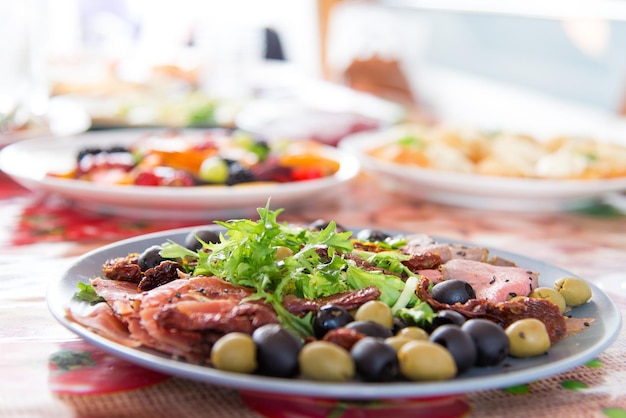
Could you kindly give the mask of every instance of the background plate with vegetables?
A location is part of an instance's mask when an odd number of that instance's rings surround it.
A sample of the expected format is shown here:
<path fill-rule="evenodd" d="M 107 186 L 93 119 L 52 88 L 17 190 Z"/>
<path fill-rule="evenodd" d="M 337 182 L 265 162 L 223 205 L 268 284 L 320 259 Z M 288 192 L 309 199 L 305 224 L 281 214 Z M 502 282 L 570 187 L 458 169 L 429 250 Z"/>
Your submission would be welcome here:
<path fill-rule="evenodd" d="M 164 157 L 168 163 L 190 162 L 198 171 L 197 176 L 203 180 L 187 187 L 157 184 L 153 182 L 164 171 L 172 172 L 171 167 L 161 167 L 157 170 L 150 170 L 150 161 L 145 161 L 146 173 L 110 180 L 93 181 L 93 177 L 79 179 L 70 174 L 76 169 L 78 153 L 89 148 L 104 150 L 134 146 L 148 135 L 166 137 L 172 134 L 167 130 L 126 130 L 91 132 L 75 136 L 59 137 L 44 137 L 23 141 L 4 148 L 0 153 L 0 169 L 27 188 L 59 195 L 87 210 L 143 218 L 197 219 L 202 220 L 224 217 L 230 218 L 254 214 L 254 210 L 271 198 L 273 203 L 285 207 L 320 200 L 333 196 L 340 191 L 342 186 L 358 174 L 360 166 L 357 159 L 344 151 L 317 143 L 306 144 L 302 141 L 293 141 L 271 146 L 291 168 L 289 175 L 279 181 L 271 177 L 251 182 L 233 182 L 214 165 L 208 164 L 217 160 L 214 155 L 204 154 L 198 150 L 168 150 L 175 141 L 162 138 L 154 142 L 163 148 L 158 155 L 151 154 L 150 158 Z M 215 132 L 222 134 L 226 130 L 178 130 L 179 137 L 196 137 Z M 267 171 L 277 169 L 266 163 L 262 168 Z M 203 166 L 199 157 L 210 161 Z M 238 155 L 230 155 L 228 161 L 236 159 Z M 111 170 L 106 175 L 116 175 Z M 231 147 L 229 152 L 239 151 Z M 290 145 L 297 150 L 289 150 Z M 174 184 L 181 179 L 173 179 Z"/>
<path fill-rule="evenodd" d="M 80 282 L 85 283 L 101 274 L 104 260 L 143 250 L 154 245 L 160 245 L 169 240 L 182 244 L 193 227 L 151 234 L 118 242 L 93 251 L 82 256 L 49 287 L 47 298 L 51 312 L 61 323 L 74 332 L 103 349 L 138 364 L 163 372 L 192 379 L 235 388 L 259 392 L 341 399 L 392 399 L 436 396 L 503 387 L 525 383 L 564 371 L 591 360 L 609 346 L 616 337 L 621 325 L 619 312 L 612 301 L 599 289 L 592 284 L 593 297 L 591 301 L 571 312 L 576 317 L 594 319 L 593 325 L 583 332 L 564 339 L 553 346 L 546 355 L 520 359 L 509 358 L 499 366 L 472 369 L 451 380 L 435 382 L 409 382 L 403 381 L 379 383 L 350 381 L 343 383 L 316 382 L 302 379 L 291 379 L 225 372 L 210 367 L 191 364 L 149 349 L 127 347 L 102 337 L 66 318 L 66 310 L 79 311 L 87 304 L 73 299 Z M 552 286 L 557 279 L 573 274 L 552 265 L 511 253 L 490 249 L 491 255 L 503 257 L 531 270 L 540 272 L 540 286 Z M 447 240 L 437 238 L 441 243 Z"/>
<path fill-rule="evenodd" d="M 388 190 L 419 200 L 431 201 L 448 205 L 481 209 L 532 212 L 538 211 L 549 212 L 572 210 L 588 207 L 603 200 L 607 194 L 626 189 L 626 177 L 617 173 L 624 168 L 625 147 L 588 140 L 608 148 L 602 152 L 615 157 L 615 161 L 611 160 L 606 163 L 608 173 L 601 174 L 602 161 L 592 153 L 587 156 L 551 153 L 543 161 L 551 164 L 551 171 L 557 174 L 544 177 L 519 174 L 529 167 L 541 166 L 537 150 L 527 151 L 525 147 L 530 140 L 522 135 L 502 135 L 504 145 L 497 149 L 484 132 L 481 137 L 475 133 L 455 132 L 435 135 L 428 141 L 423 140 L 419 130 L 411 125 L 399 125 L 394 127 L 374 132 L 362 132 L 347 136 L 338 144 L 340 148 L 358 157 L 364 172 L 371 175 L 372 179 Z M 484 147 L 486 143 L 499 151 L 481 161 L 488 161 L 490 172 L 479 172 L 472 160 L 465 155 L 479 146 Z M 601 162 L 589 167 L 586 176 L 567 176 L 567 169 L 577 168 L 582 162 L 575 157 L 582 159 L 583 167 L 586 161 Z M 533 147 L 539 147 L 539 140 L 532 140 Z"/>

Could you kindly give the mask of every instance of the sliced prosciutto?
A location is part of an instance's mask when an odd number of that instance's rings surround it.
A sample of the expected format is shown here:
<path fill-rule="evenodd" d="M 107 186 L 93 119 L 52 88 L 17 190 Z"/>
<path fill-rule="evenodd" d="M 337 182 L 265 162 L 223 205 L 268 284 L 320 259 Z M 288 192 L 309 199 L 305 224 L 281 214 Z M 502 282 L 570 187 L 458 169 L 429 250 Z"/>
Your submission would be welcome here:
<path fill-rule="evenodd" d="M 136 283 L 100 278 L 92 279 L 92 285 L 97 294 L 106 300 L 93 308 L 97 314 L 82 315 L 75 313 L 68 313 L 77 322 L 94 330 L 102 335 L 131 347 L 146 346 L 195 363 L 207 363 L 213 343 L 226 334 L 232 332 L 242 332 L 250 334 L 256 329 L 266 324 L 279 322 L 277 314 L 272 307 L 261 300 L 248 300 L 254 293 L 254 289 L 233 285 L 219 278 L 201 276 L 183 277 L 147 291 L 139 291 Z M 377 299 L 381 293 L 375 286 L 362 289 L 346 292 L 316 300 L 303 299 L 288 295 L 283 302 L 285 308 L 293 314 L 300 315 L 316 311 L 325 304 L 333 303 L 351 310 L 368 301 Z"/>
<path fill-rule="evenodd" d="M 142 343 L 130 335 L 127 325 L 122 322 L 115 314 L 109 305 L 105 303 L 98 303 L 86 311 L 76 312 L 66 309 L 66 315 L 72 320 L 115 342 L 130 347 L 139 347 Z"/>
<path fill-rule="evenodd" d="M 530 270 L 514 266 L 501 266 L 472 260 L 460 259 L 453 259 L 444 264 L 440 268 L 443 281 L 453 279 L 462 280 L 470 284 L 474 290 L 477 299 L 486 299 L 496 303 L 508 300 L 515 296 L 528 296 L 532 290 L 538 288 L 538 273 Z"/>

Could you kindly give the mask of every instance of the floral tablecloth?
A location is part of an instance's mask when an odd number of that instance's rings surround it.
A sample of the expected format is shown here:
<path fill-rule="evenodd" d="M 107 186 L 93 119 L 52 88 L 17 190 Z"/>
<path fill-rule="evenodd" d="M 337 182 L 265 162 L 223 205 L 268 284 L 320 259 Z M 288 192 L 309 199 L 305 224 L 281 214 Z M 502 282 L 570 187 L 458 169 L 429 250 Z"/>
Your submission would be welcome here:
<path fill-rule="evenodd" d="M 333 417 L 403 416 L 454 417 L 626 417 L 626 334 L 623 330 L 614 344 L 594 360 L 561 374 L 518 386 L 425 400 L 400 400 L 392 402 L 348 402 L 302 398 L 288 398 L 250 393 L 166 375 L 129 363 L 84 342 L 57 322 L 48 311 L 45 299 L 47 285 L 84 252 L 116 240 L 148 232 L 198 224 L 183 219 L 162 221 L 118 218 L 83 212 L 58 197 L 35 194 L 20 188 L 0 172 L 0 417 L 257 417 L 261 416 L 286 417 L 326 416 Z M 321 218 L 332 219 L 345 226 L 378 228 L 425 233 L 476 242 L 549 262 L 598 283 L 626 283 L 626 216 L 604 207 L 577 213 L 510 213 L 463 209 L 407 200 L 399 196 L 386 194 L 363 175 L 351 184 L 342 198 L 334 201 L 308 202 L 284 213 L 283 221 L 309 222 Z M 626 311 L 626 300 L 611 292 L 622 312 Z"/>

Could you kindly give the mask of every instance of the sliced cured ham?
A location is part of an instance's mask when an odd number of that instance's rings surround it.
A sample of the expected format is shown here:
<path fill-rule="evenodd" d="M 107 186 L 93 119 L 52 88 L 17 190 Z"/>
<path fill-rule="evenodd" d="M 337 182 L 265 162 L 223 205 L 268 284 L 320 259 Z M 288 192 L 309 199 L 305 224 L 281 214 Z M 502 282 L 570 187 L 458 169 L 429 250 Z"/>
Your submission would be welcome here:
<path fill-rule="evenodd" d="M 470 284 L 474 290 L 478 299 L 486 299 L 496 303 L 508 300 L 515 296 L 528 296 L 532 290 L 538 288 L 538 273 L 522 268 L 514 266 L 499 266 L 472 260 L 459 259 L 455 259 L 447 262 L 440 267 L 443 281 L 453 279 L 462 280 Z"/>
<path fill-rule="evenodd" d="M 196 363 L 207 363 L 213 344 L 224 335 L 231 332 L 244 332 L 250 334 L 256 329 L 264 325 L 279 322 L 277 314 L 272 307 L 261 300 L 248 300 L 254 293 L 254 289 L 236 286 L 218 278 L 201 276 L 183 277 L 147 291 L 139 291 L 136 283 L 102 278 L 92 279 L 92 285 L 97 294 L 106 300 L 93 309 L 99 314 L 87 315 L 68 313 L 75 321 L 95 330 L 102 335 L 129 346 L 141 346 L 150 347 Z M 377 299 L 381 292 L 375 286 L 346 292 L 315 300 L 302 299 L 289 295 L 283 301 L 285 308 L 296 316 L 316 311 L 325 304 L 333 303 L 351 310 L 368 301 Z"/>
<path fill-rule="evenodd" d="M 77 313 L 70 310 L 66 310 L 66 315 L 72 320 L 92 330 L 102 336 L 118 343 L 130 347 L 137 347 L 141 345 L 141 342 L 131 336 L 127 326 L 115 316 L 114 312 L 108 304 L 104 303 L 98 303 L 86 312 Z"/>

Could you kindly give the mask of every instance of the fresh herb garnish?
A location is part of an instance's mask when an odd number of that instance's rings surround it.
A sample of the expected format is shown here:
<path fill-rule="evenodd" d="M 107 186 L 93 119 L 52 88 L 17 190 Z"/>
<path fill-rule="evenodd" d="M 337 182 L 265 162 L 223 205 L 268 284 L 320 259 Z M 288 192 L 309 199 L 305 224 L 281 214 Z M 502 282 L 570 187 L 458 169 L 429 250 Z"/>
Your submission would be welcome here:
<path fill-rule="evenodd" d="M 419 148 L 424 148 L 426 145 L 426 141 L 423 139 L 416 136 L 414 136 L 408 135 L 397 140 L 398 145 L 406 147 Z"/>
<path fill-rule="evenodd" d="M 75 293 L 74 298 L 87 302 L 93 305 L 94 304 L 105 301 L 105 299 L 98 295 L 93 288 L 94 287 L 90 284 L 79 282 L 78 281 L 77 286 L 79 290 Z"/>

